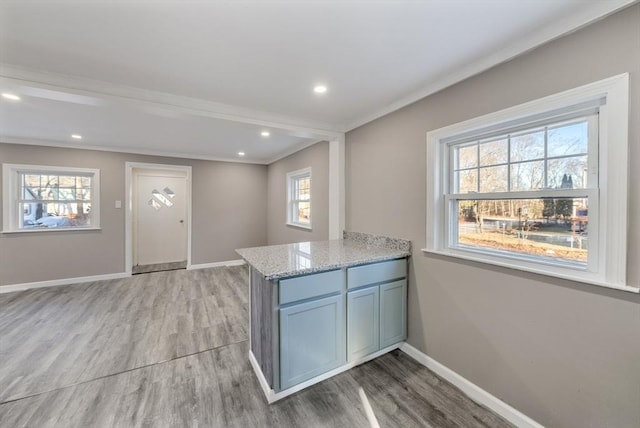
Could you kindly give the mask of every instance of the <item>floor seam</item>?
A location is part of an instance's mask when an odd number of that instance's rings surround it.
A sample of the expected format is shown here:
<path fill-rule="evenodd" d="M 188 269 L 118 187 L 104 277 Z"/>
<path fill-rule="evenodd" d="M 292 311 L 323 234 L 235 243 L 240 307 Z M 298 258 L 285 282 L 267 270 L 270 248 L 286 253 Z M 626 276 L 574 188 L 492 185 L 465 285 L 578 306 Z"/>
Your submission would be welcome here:
<path fill-rule="evenodd" d="M 63 386 L 49 390 L 35 393 L 22 397 L 0 402 L 0 406 L 12 403 L 50 393 L 70 388 L 81 385 L 100 380 L 130 372 L 156 366 L 200 354 L 234 345 L 240 344 L 249 340 L 248 338 L 240 341 L 226 344 L 215 347 L 192 353 L 161 361 L 141 366 L 102 376 L 68 385 Z"/>

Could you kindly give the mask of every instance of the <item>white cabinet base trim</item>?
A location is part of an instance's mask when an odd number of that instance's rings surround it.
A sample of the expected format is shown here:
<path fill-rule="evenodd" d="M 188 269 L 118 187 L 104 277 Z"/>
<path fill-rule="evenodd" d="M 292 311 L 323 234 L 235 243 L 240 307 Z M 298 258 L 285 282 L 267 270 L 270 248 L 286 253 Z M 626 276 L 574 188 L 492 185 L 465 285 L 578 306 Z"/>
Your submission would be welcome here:
<path fill-rule="evenodd" d="M 426 367 L 456 386 L 475 402 L 485 406 L 515 425 L 521 428 L 544 428 L 543 426 L 509 405 L 442 364 L 405 342 L 398 347 L 404 352 Z"/>
<path fill-rule="evenodd" d="M 402 343 L 398 343 L 391 346 L 387 347 L 360 359 L 348 363 L 344 365 L 284 390 L 277 392 L 270 388 L 260 368 L 260 366 L 251 350 L 249 352 L 249 359 L 261 387 L 269 404 L 273 403 L 308 387 L 337 375 L 354 367 L 376 358 L 393 350 L 401 347 Z"/>

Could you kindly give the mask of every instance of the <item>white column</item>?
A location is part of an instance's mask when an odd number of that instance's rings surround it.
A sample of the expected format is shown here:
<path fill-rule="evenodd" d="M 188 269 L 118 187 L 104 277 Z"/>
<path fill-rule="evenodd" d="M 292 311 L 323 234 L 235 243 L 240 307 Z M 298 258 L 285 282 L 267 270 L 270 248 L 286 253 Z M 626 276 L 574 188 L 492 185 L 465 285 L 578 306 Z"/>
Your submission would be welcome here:
<path fill-rule="evenodd" d="M 346 210 L 345 197 L 345 138 L 343 133 L 339 137 L 329 140 L 329 239 L 342 239 L 342 235 L 345 225 L 345 214 Z"/>

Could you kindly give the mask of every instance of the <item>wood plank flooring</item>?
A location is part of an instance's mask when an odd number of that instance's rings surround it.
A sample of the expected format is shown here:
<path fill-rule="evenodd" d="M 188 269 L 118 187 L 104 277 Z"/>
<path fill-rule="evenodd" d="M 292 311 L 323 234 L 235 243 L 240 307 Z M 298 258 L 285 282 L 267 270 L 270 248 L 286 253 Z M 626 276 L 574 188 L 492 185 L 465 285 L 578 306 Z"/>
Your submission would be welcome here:
<path fill-rule="evenodd" d="M 270 405 L 265 400 L 248 361 L 248 272 L 245 266 L 189 271 L 175 271 L 138 275 L 127 279 L 66 286 L 0 295 L 0 427 L 353 427 L 369 426 L 357 390 L 363 387 L 381 427 L 506 427 L 511 425 L 466 397 L 457 389 L 400 351 L 395 351 Z"/>

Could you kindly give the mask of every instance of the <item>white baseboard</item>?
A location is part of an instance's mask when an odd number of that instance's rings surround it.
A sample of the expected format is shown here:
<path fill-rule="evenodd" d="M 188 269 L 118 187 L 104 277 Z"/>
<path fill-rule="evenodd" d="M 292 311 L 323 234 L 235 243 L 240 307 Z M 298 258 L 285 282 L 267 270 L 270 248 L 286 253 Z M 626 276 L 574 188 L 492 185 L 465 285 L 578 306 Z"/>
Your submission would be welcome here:
<path fill-rule="evenodd" d="M 470 398 L 476 402 L 485 406 L 515 425 L 520 428 L 544 428 L 543 426 L 514 408 L 468 380 L 462 376 L 405 342 L 400 347 L 401 350 L 422 364 L 457 387 L 462 391 Z"/>
<path fill-rule="evenodd" d="M 90 276 L 60 279 L 35 282 L 4 285 L 0 285 L 0 294 L 31 289 L 65 285 L 82 283 L 126 278 L 132 276 L 124 271 L 122 273 L 106 274 Z"/>
<path fill-rule="evenodd" d="M 234 260 L 218 262 L 209 263 L 201 264 L 192 264 L 187 266 L 187 270 L 193 270 L 210 268 L 228 266 L 238 266 L 243 265 L 247 262 L 241 259 L 237 259 L 239 260 Z"/>
<path fill-rule="evenodd" d="M 249 349 L 249 360 L 250 362 L 265 396 L 267 399 L 268 403 L 272 403 L 270 397 L 274 395 L 274 391 L 270 387 L 266 379 L 263 374 L 259 364 L 252 351 Z"/>

